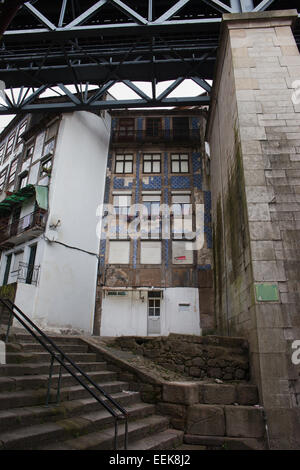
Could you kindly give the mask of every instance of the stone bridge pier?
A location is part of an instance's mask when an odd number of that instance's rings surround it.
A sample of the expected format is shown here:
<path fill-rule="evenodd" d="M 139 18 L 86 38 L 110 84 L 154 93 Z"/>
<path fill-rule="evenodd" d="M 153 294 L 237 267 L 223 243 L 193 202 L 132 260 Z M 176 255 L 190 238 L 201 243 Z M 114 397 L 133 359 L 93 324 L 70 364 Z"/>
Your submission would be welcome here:
<path fill-rule="evenodd" d="M 214 86 L 206 139 L 211 145 L 211 180 L 215 258 L 216 316 L 220 334 L 245 336 L 250 342 L 252 376 L 259 388 L 261 404 L 265 407 L 271 449 L 300 449 L 300 366 L 292 362 L 295 340 L 300 340 L 300 95 L 295 88 L 295 81 L 300 79 L 300 56 L 293 34 L 293 25 L 297 17 L 296 9 L 258 13 L 230 14 L 223 16 L 222 34 L 214 81 Z"/>

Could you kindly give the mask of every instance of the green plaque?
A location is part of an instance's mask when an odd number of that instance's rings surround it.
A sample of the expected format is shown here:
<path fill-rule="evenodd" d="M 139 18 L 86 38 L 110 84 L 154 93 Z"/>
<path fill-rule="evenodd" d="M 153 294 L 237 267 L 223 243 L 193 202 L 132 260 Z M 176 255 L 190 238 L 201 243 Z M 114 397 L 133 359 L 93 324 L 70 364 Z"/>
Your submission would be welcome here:
<path fill-rule="evenodd" d="M 275 284 L 256 284 L 256 295 L 257 301 L 263 302 L 272 301 L 274 302 L 279 301 L 279 295 L 278 286 Z"/>

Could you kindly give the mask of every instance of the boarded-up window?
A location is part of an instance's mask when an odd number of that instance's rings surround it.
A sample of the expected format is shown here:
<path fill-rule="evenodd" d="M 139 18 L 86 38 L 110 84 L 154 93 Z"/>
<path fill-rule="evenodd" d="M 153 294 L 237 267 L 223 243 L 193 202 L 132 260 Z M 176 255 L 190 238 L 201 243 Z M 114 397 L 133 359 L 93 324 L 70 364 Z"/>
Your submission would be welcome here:
<path fill-rule="evenodd" d="M 186 194 L 177 194 L 172 196 L 172 215 L 173 213 L 172 222 L 172 234 L 173 238 L 177 239 L 186 238 L 191 239 L 192 227 L 193 224 L 191 199 L 190 195 Z"/>
<path fill-rule="evenodd" d="M 187 242 L 183 241 L 173 241 L 172 244 L 172 263 L 177 265 L 184 264 L 193 264 L 193 250 L 188 248 L 192 248 L 192 243 Z"/>
<path fill-rule="evenodd" d="M 161 242 L 141 242 L 141 248 L 140 263 L 143 264 L 161 264 Z"/>
<path fill-rule="evenodd" d="M 130 256 L 130 242 L 128 241 L 110 241 L 109 246 L 109 250 L 108 263 L 111 264 L 129 264 Z"/>

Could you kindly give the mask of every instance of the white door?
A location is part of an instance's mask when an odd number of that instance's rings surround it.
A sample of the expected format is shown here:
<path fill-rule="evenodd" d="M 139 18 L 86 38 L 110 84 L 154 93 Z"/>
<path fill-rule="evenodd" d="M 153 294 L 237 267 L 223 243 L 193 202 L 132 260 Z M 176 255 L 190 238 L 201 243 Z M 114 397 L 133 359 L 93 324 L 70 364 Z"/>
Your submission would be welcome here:
<path fill-rule="evenodd" d="M 148 297 L 148 323 L 147 321 L 148 329 L 148 335 L 160 335 L 161 331 L 160 317 L 161 305 L 161 295 L 160 291 L 155 291 L 157 292 L 149 292 Z"/>

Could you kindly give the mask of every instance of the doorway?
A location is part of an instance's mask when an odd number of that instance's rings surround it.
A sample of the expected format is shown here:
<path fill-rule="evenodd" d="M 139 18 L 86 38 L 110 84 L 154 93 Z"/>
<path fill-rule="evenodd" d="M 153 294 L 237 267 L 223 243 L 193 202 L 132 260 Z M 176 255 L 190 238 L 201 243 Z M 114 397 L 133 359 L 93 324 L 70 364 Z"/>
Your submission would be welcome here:
<path fill-rule="evenodd" d="M 156 291 L 152 292 L 148 291 L 148 299 L 147 334 L 150 335 L 161 335 L 161 291 Z"/>

